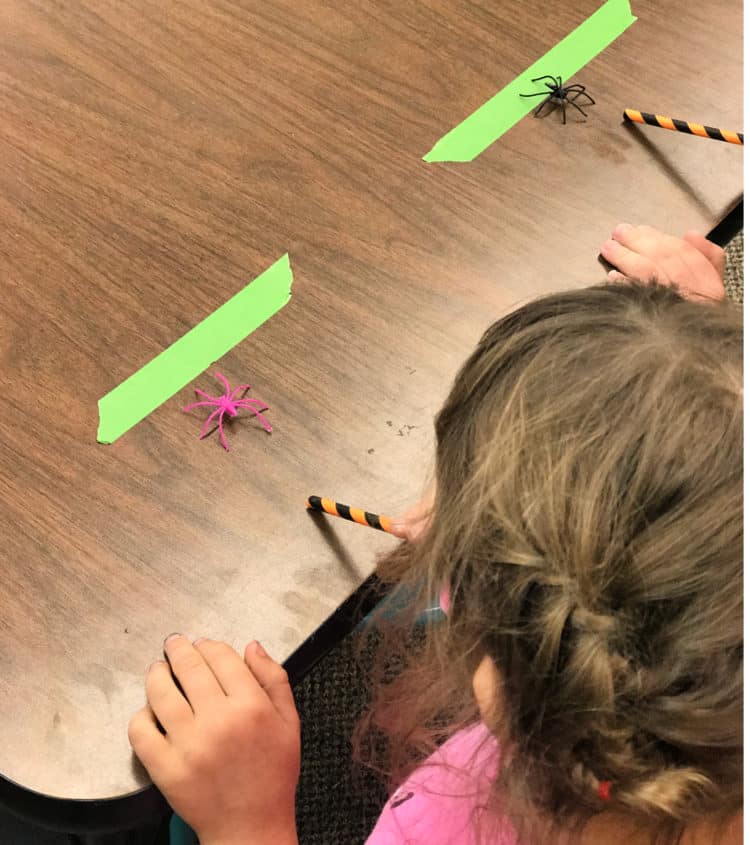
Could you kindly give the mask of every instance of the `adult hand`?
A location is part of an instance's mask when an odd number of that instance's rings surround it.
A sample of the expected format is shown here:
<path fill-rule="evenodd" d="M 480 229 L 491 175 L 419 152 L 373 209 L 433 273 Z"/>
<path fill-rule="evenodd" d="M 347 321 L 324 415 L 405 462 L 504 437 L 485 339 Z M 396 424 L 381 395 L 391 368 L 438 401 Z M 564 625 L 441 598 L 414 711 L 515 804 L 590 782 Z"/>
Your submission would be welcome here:
<path fill-rule="evenodd" d="M 617 269 L 608 274 L 609 281 L 623 281 L 627 278 L 648 282 L 652 280 L 665 284 L 674 284 L 686 298 L 719 300 L 724 298 L 725 292 L 723 281 L 724 269 L 724 251 L 696 231 L 688 231 L 683 238 L 668 235 L 650 226 L 621 223 L 613 231 L 611 237 L 600 246 L 600 254 Z"/>
<path fill-rule="evenodd" d="M 185 695 L 178 690 L 167 663 L 161 660 L 151 666 L 146 677 L 147 705 L 133 716 L 127 728 L 130 743 L 152 779 L 177 814 L 195 831 L 203 845 L 297 845 L 294 798 L 300 765 L 300 724 L 286 672 L 255 642 L 247 644 L 244 661 L 228 644 L 201 638 L 193 644 L 180 634 L 165 641 L 165 652 Z"/>
<path fill-rule="evenodd" d="M 434 505 L 435 493 L 435 485 L 433 481 L 426 493 L 418 503 L 407 510 L 401 517 L 393 519 L 391 527 L 393 535 L 411 542 L 417 542 L 428 527 Z"/>

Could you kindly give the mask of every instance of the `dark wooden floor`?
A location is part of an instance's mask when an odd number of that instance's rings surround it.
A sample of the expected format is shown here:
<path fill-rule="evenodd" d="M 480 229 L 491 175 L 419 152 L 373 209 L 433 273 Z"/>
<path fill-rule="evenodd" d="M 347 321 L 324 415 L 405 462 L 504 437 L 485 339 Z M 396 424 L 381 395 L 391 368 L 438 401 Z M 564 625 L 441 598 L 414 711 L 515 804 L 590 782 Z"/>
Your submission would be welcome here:
<path fill-rule="evenodd" d="M 0 16 L 0 537 L 4 589 L 0 597 L 0 772 L 25 786 L 57 796 L 88 798 L 125 794 L 148 781 L 131 759 L 125 728 L 130 715 L 143 704 L 143 674 L 172 630 L 226 640 L 239 648 L 256 636 L 280 659 L 289 654 L 370 571 L 373 552 L 392 540 L 350 525 L 335 525 L 336 553 L 311 523 L 302 507 L 307 494 L 318 493 L 395 514 L 417 493 L 429 467 L 433 417 L 456 369 L 490 320 L 537 293 L 601 280 L 597 246 L 619 221 L 646 222 L 678 233 L 689 226 L 709 230 L 741 192 L 741 152 L 728 145 L 620 124 L 622 108 L 629 106 L 741 129 L 741 2 L 656 0 L 633 3 L 639 21 L 577 76 L 597 99 L 587 122 L 525 119 L 471 164 L 427 165 L 421 159 L 437 140 L 593 12 L 600 3 L 362 0 L 348 4 L 317 0 L 147 2 L 143 0 L 4 0 Z M 96 445 L 97 400 L 288 251 L 295 276 L 292 303 L 223 359 L 220 368 L 234 383 L 247 380 L 270 406 L 271 437 L 251 422 L 233 425 L 228 455 L 213 440 L 197 441 L 200 419 L 179 412 L 192 393 L 186 388 L 110 447 Z M 208 372 L 197 384 L 213 388 Z"/>

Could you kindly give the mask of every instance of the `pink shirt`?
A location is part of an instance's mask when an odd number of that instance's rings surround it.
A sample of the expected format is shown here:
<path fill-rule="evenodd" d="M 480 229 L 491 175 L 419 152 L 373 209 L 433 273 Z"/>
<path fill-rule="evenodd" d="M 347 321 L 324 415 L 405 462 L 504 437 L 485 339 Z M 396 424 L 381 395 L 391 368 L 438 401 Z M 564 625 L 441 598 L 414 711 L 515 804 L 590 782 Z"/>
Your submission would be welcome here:
<path fill-rule="evenodd" d="M 476 819 L 487 799 L 489 788 L 496 773 L 500 747 L 481 723 L 456 734 L 435 752 L 393 795 L 384 809 L 366 845 L 491 845 L 477 838 Z M 517 845 L 516 835 L 508 822 L 504 820 L 499 837 L 494 836 L 492 845 Z"/>

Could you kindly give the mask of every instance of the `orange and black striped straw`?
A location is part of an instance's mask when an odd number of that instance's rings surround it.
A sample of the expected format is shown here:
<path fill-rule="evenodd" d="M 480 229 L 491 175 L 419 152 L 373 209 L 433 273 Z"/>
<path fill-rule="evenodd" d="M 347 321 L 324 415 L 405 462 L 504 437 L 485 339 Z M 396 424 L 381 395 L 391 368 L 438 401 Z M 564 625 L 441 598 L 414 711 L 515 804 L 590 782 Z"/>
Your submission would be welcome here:
<path fill-rule="evenodd" d="M 633 109 L 625 109 L 623 116 L 624 120 L 636 123 L 645 124 L 680 132 L 727 142 L 738 145 L 744 145 L 744 134 L 740 132 L 734 132 L 704 125 L 685 121 L 660 115 L 643 112 Z"/>
<path fill-rule="evenodd" d="M 317 496 L 310 496 L 307 501 L 307 508 L 313 511 L 324 512 L 330 515 L 339 517 L 392 534 L 392 521 L 390 517 L 379 515 L 345 505 L 330 499 Z"/>

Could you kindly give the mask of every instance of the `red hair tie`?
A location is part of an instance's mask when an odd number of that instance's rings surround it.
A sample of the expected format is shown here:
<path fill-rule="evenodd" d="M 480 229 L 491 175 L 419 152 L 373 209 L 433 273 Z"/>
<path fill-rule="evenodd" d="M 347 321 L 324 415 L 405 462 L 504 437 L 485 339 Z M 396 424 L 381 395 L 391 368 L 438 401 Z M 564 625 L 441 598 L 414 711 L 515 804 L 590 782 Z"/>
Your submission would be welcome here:
<path fill-rule="evenodd" d="M 598 797 L 603 801 L 609 801 L 611 797 L 610 794 L 610 790 L 612 785 L 612 781 L 600 781 L 598 787 Z"/>

